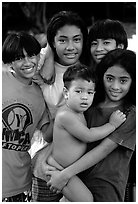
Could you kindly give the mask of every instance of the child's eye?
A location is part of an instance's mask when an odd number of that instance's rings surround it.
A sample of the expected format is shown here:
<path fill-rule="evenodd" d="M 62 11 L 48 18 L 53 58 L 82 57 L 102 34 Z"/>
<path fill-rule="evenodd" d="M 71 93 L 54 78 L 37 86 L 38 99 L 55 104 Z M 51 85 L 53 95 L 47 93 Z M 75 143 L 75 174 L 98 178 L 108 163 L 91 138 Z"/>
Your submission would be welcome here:
<path fill-rule="evenodd" d="M 91 46 L 96 46 L 97 45 L 97 41 L 92 41 Z"/>
<path fill-rule="evenodd" d="M 122 79 L 121 78 L 120 83 L 123 84 L 127 83 L 127 80 L 126 79 Z"/>
<path fill-rule="evenodd" d="M 61 43 L 65 43 L 65 39 L 59 39 L 60 44 Z"/>
<path fill-rule="evenodd" d="M 20 61 L 24 59 L 24 57 L 20 56 L 19 56 L 15 58 L 15 61 Z"/>
<path fill-rule="evenodd" d="M 79 38 L 75 38 L 74 41 L 77 43 L 79 43 L 81 40 L 80 36 Z"/>
<path fill-rule="evenodd" d="M 110 41 L 104 41 L 105 46 L 106 45 L 110 44 Z"/>
<path fill-rule="evenodd" d="M 113 81 L 113 78 L 111 77 L 106 77 L 106 80 L 109 82 Z"/>
<path fill-rule="evenodd" d="M 95 91 L 89 91 L 88 94 L 93 95 L 95 94 Z"/>
<path fill-rule="evenodd" d="M 82 91 L 80 90 L 76 90 L 76 93 L 82 93 Z"/>

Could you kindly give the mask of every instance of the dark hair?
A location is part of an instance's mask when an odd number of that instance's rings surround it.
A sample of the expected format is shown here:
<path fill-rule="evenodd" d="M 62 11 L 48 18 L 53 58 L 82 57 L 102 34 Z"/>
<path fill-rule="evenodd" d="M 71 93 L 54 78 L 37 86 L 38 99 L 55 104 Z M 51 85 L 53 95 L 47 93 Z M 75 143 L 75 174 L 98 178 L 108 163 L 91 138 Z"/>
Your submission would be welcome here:
<path fill-rule="evenodd" d="M 3 44 L 2 51 L 2 59 L 4 63 L 10 63 L 16 60 L 17 59 L 23 58 L 25 57 L 23 53 L 23 49 L 25 49 L 25 50 L 29 56 L 38 55 L 40 53 L 41 47 L 39 43 L 33 36 L 28 34 L 29 33 L 21 32 L 16 32 L 9 34 L 6 38 Z"/>
<path fill-rule="evenodd" d="M 82 53 L 80 59 L 81 62 L 84 63 L 84 60 L 86 45 L 87 40 L 88 32 L 87 28 L 84 22 L 80 16 L 76 13 L 71 11 L 61 11 L 53 16 L 48 25 L 47 32 L 47 39 L 50 46 L 54 52 L 55 56 L 56 54 L 56 53 L 55 49 L 53 45 L 54 41 L 54 37 L 56 36 L 58 30 L 62 27 L 66 25 L 74 25 L 78 27 L 81 31 L 83 35 L 83 46 Z"/>
<path fill-rule="evenodd" d="M 129 74 L 131 77 L 132 81 L 129 92 L 127 94 L 124 99 L 124 105 L 135 105 L 136 103 L 136 55 L 133 51 L 129 50 L 122 49 L 118 48 L 107 53 L 106 55 L 97 66 L 96 69 L 96 73 L 98 81 L 97 84 L 96 88 L 96 92 L 94 100 L 94 103 L 95 105 L 105 100 L 105 92 L 104 88 L 103 79 L 104 74 L 107 70 L 109 68 L 115 65 L 118 65 L 125 69 Z"/>
<path fill-rule="evenodd" d="M 107 19 L 101 20 L 100 20 L 94 23 L 89 32 L 88 39 L 88 45 L 90 50 L 91 42 L 97 39 L 108 39 L 110 38 L 115 40 L 117 45 L 122 44 L 124 45 L 124 49 L 126 49 L 128 45 L 127 34 L 123 26 L 120 21 L 116 20 Z"/>
<path fill-rule="evenodd" d="M 63 76 L 63 78 L 64 86 L 68 89 L 70 87 L 71 83 L 73 80 L 82 79 L 88 81 L 88 82 L 93 81 L 93 83 L 96 83 L 96 79 L 94 73 L 92 73 L 92 72 L 86 65 L 79 63 L 75 64 L 77 65 L 73 65 L 68 68 L 65 72 Z"/>

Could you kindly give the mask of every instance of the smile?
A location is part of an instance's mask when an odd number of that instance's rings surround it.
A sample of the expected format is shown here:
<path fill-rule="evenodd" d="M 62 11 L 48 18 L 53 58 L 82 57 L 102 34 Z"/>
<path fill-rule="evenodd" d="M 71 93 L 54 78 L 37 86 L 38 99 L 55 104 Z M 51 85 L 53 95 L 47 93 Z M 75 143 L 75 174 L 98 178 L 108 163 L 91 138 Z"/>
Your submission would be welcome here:
<path fill-rule="evenodd" d="M 110 91 L 111 95 L 115 97 L 119 96 L 120 94 L 120 92 L 118 92 Z"/>
<path fill-rule="evenodd" d="M 64 54 L 67 58 L 72 59 L 70 58 L 75 58 L 77 54 L 73 53 L 68 53 L 70 54 Z"/>
<path fill-rule="evenodd" d="M 101 60 L 105 55 L 103 54 L 99 54 L 101 55 L 95 55 L 95 56 L 97 60 Z"/>
<path fill-rule="evenodd" d="M 30 72 L 34 71 L 34 67 L 24 67 L 26 68 L 22 68 L 22 72 L 23 71 L 27 73 L 31 73 Z"/>

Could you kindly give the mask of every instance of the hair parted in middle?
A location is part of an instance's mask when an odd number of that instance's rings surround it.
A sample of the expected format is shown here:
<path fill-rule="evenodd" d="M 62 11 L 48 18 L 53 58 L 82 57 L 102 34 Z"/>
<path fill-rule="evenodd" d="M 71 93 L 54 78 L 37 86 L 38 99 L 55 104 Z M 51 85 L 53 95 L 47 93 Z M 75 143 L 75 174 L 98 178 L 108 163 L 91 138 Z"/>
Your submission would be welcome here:
<path fill-rule="evenodd" d="M 76 13 L 71 11 L 61 11 L 57 13 L 56 13 L 51 19 L 48 25 L 47 30 L 47 39 L 50 46 L 56 55 L 54 45 L 53 46 L 54 41 L 54 37 L 56 36 L 58 30 L 64 26 L 67 25 L 74 25 L 80 29 L 82 33 L 83 37 L 83 46 L 82 53 L 80 59 L 80 60 L 83 64 L 85 59 L 85 54 L 88 34 L 88 30 L 86 25 L 82 18 Z"/>

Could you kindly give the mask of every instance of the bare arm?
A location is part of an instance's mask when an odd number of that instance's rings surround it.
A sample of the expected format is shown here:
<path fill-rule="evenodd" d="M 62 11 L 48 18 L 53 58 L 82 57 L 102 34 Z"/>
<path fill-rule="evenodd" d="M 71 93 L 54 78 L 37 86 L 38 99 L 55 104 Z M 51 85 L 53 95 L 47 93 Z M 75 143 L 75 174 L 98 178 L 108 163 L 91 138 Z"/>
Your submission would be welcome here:
<path fill-rule="evenodd" d="M 92 128 L 88 129 L 86 125 L 82 123 L 74 113 L 70 112 L 66 112 L 59 114 L 58 119 L 62 125 L 64 129 L 65 129 L 72 135 L 78 139 L 84 142 L 91 142 L 96 141 L 102 139 L 107 136 L 111 133 L 126 120 L 125 115 L 121 112 L 117 112 L 117 111 L 113 113 L 110 118 L 109 123 L 104 124 L 103 126 Z"/>
<path fill-rule="evenodd" d="M 69 179 L 70 178 L 75 175 L 93 166 L 99 162 L 106 157 L 107 157 L 107 155 L 111 153 L 114 149 L 118 147 L 118 144 L 107 138 L 105 138 L 100 144 L 90 151 L 84 155 L 78 160 L 74 163 L 65 169 L 63 170 L 65 174 L 69 175 Z"/>
<path fill-rule="evenodd" d="M 54 123 L 52 119 L 51 118 L 50 122 L 42 126 L 41 131 L 42 131 L 44 140 L 48 142 L 48 143 L 52 142 L 53 138 L 53 123 Z"/>
<path fill-rule="evenodd" d="M 50 181 L 48 182 L 48 186 L 50 186 L 50 189 L 56 189 L 61 190 L 67 183 L 71 177 L 93 166 L 109 155 L 114 149 L 118 147 L 118 144 L 107 138 L 105 138 L 100 144 L 90 151 L 84 155 L 78 160 L 68 167 L 61 171 L 45 171 L 46 175 L 50 175 L 51 177 Z"/>
<path fill-rule="evenodd" d="M 43 62 L 41 66 L 40 73 L 43 78 L 47 80 L 51 79 L 52 75 L 53 77 L 54 71 L 54 55 L 52 50 L 48 43 L 47 44 L 47 45 L 44 52 L 44 57 Z"/>
<path fill-rule="evenodd" d="M 53 52 L 51 48 L 48 43 L 47 43 L 46 47 L 41 50 L 39 63 L 38 66 L 38 70 L 36 74 L 34 75 L 33 80 L 36 83 L 41 87 L 42 86 L 48 85 L 47 84 L 50 79 L 51 79 L 54 74 L 54 57 Z"/>

